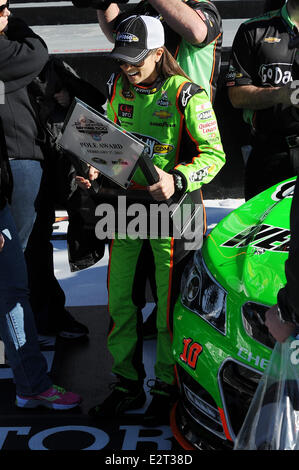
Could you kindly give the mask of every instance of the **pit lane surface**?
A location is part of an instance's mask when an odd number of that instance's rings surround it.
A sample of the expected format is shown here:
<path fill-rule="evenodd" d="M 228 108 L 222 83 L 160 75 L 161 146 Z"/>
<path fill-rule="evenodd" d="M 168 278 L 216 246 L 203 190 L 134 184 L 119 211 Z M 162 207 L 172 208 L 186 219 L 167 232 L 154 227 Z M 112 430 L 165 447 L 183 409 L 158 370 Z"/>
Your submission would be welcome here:
<path fill-rule="evenodd" d="M 177 451 L 181 449 L 173 437 L 170 426 L 161 426 L 154 428 L 142 427 L 142 416 L 151 399 L 146 386 L 147 398 L 146 404 L 142 409 L 127 413 L 123 418 L 95 421 L 87 415 L 90 407 L 102 401 L 109 394 L 109 384 L 115 380 L 110 373 L 112 359 L 106 347 L 106 335 L 109 322 L 109 318 L 106 306 L 107 302 L 106 279 L 108 254 L 94 266 L 80 272 L 71 273 L 68 266 L 65 235 L 67 228 L 67 221 L 55 223 L 53 237 L 55 268 L 56 275 L 66 295 L 66 305 L 75 318 L 88 326 L 90 333 L 88 340 L 64 340 L 51 337 L 42 338 L 41 348 L 48 360 L 50 372 L 55 382 L 82 395 L 83 401 L 82 406 L 67 412 L 55 412 L 41 408 L 33 410 L 17 409 L 14 404 L 15 392 L 11 371 L 8 364 L 0 365 L 0 450 L 67 450 L 94 450 L 106 452 L 119 451 Z M 239 206 L 244 200 L 221 200 L 206 201 L 206 205 L 209 229 L 234 208 Z M 154 376 L 155 340 L 151 340 L 144 343 L 144 362 L 147 375 L 145 382 Z M 153 305 L 149 302 L 144 311 L 144 319 L 149 313 Z M 57 216 L 66 215 L 57 212 Z"/>
<path fill-rule="evenodd" d="M 93 267 L 77 273 L 70 273 L 68 266 L 65 236 L 66 230 L 66 221 L 56 225 L 53 239 L 56 274 L 66 294 L 67 306 L 76 319 L 87 325 L 90 331 L 89 339 L 82 341 L 56 340 L 56 338 L 42 338 L 41 348 L 48 361 L 49 370 L 55 382 L 82 395 L 83 403 L 79 408 L 65 412 L 55 412 L 43 409 L 31 410 L 19 410 L 14 405 L 15 390 L 10 369 L 8 364 L 0 365 L 0 450 L 57 450 L 76 450 L 87 449 L 107 452 L 120 451 L 170 451 L 179 449 L 168 425 L 155 428 L 143 428 L 142 423 L 142 414 L 150 402 L 150 397 L 147 391 L 147 400 L 143 409 L 132 412 L 120 419 L 94 421 L 87 414 L 90 407 L 102 401 L 109 394 L 109 384 L 114 380 L 110 373 L 112 361 L 106 346 L 106 336 L 109 319 L 107 309 L 106 275 L 107 271 L 107 256 Z M 11 9 L 15 16 L 26 8 L 29 22 L 33 29 L 45 39 L 51 54 L 66 58 L 77 56 L 84 64 L 87 57 L 111 50 L 111 45 L 105 38 L 96 22 L 87 22 L 82 17 L 82 24 L 73 24 L 65 17 L 63 8 L 71 6 L 71 2 L 20 2 L 16 0 Z M 233 208 L 240 204 L 242 200 L 230 200 L 218 201 L 206 201 L 208 224 L 210 228 Z M 148 379 L 154 377 L 153 367 L 155 354 L 155 340 L 145 341 L 144 352 L 144 361 Z M 229 46 L 240 22 L 244 20 L 244 16 L 240 19 L 224 19 L 224 47 Z M 151 311 L 150 303 L 144 311 L 144 318 Z M 59 21 L 53 20 L 55 14 Z M 137 0 L 130 0 L 131 4 Z"/>

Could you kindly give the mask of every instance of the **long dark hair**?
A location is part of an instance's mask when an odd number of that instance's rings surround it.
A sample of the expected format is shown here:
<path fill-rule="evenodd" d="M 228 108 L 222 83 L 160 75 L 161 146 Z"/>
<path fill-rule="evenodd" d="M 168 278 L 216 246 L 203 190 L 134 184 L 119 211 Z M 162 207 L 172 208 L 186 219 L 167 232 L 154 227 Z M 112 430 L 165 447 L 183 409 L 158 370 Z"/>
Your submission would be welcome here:
<path fill-rule="evenodd" d="M 161 57 L 159 61 L 156 65 L 159 78 L 160 77 L 166 79 L 172 76 L 178 75 L 182 76 L 188 80 L 191 81 L 190 77 L 186 74 L 165 46 L 163 46 L 164 52 Z M 123 90 L 128 91 L 130 84 L 128 79 L 125 74 L 121 71 L 123 86 Z M 155 49 L 150 52 L 153 53 L 157 50 Z"/>

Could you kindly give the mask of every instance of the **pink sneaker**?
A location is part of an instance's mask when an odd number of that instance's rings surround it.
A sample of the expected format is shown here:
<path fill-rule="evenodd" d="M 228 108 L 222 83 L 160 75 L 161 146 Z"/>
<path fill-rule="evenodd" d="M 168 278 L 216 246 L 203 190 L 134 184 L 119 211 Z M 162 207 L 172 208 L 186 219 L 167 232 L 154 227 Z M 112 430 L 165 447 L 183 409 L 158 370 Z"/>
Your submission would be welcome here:
<path fill-rule="evenodd" d="M 57 410 L 67 410 L 73 408 L 77 406 L 81 403 L 82 399 L 79 395 L 71 392 L 67 392 L 64 388 L 54 385 L 52 387 L 37 396 L 27 397 L 19 395 L 16 395 L 16 406 L 23 408 L 35 408 L 39 406 L 43 406 L 49 408 Z"/>

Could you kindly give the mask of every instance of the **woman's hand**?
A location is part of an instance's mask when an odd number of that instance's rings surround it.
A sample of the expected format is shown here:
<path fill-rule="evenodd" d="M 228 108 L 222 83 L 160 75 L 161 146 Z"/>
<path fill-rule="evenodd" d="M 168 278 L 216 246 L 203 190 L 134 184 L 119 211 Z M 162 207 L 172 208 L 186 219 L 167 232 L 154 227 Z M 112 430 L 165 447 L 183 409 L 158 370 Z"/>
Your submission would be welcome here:
<path fill-rule="evenodd" d="M 147 188 L 149 192 L 155 200 L 160 201 L 166 200 L 170 198 L 174 194 L 175 190 L 175 185 L 174 180 L 174 176 L 155 166 L 155 168 L 160 178 L 159 182 L 152 185 Z"/>
<path fill-rule="evenodd" d="M 92 181 L 97 179 L 100 173 L 100 171 L 95 168 L 91 166 L 89 166 L 89 180 Z"/>

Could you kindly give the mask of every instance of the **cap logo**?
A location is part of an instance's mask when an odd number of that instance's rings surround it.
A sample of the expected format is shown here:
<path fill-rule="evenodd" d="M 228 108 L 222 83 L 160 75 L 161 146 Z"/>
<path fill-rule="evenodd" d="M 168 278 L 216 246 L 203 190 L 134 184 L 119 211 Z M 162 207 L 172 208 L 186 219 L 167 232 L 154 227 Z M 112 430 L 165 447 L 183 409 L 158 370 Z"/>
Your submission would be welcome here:
<path fill-rule="evenodd" d="M 118 32 L 116 36 L 116 40 L 118 41 L 125 42 L 130 42 L 128 43 L 135 42 L 139 42 L 139 38 L 133 34 L 129 33 L 122 32 Z"/>

